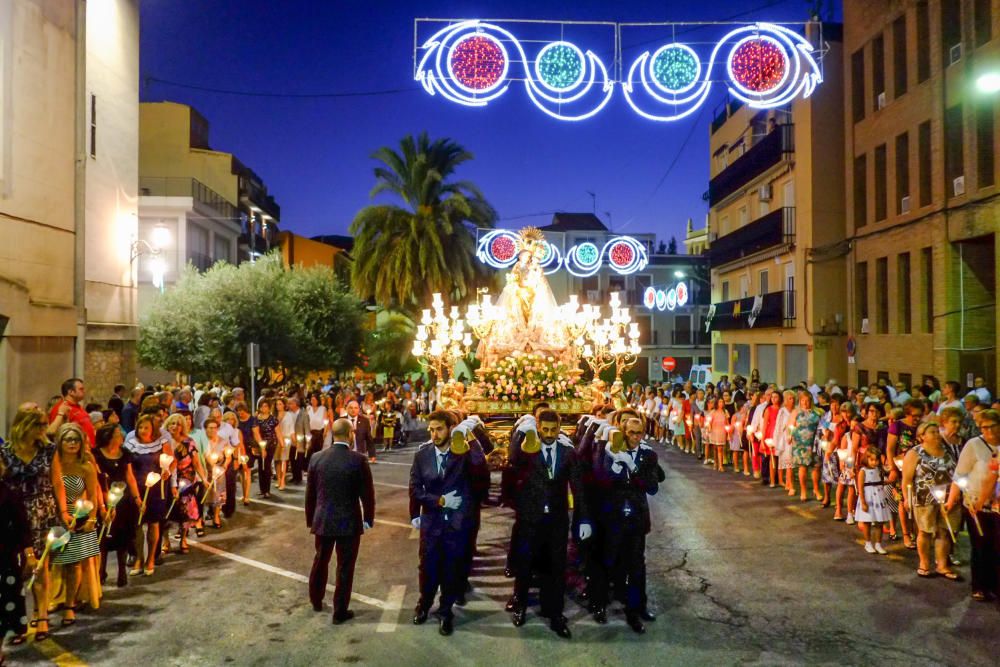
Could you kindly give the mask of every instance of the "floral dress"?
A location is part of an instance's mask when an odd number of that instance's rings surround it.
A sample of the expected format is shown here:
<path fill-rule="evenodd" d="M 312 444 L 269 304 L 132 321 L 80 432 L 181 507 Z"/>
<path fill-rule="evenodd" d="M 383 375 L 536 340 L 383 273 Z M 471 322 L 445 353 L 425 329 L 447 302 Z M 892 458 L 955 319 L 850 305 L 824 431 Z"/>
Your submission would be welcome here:
<path fill-rule="evenodd" d="M 813 448 L 820 417 L 814 410 L 799 410 L 796 415 L 795 426 L 791 434 L 792 464 L 796 467 L 807 467 L 813 465 Z"/>
<path fill-rule="evenodd" d="M 179 494 L 169 519 L 174 521 L 187 522 L 195 521 L 199 519 L 198 487 L 196 483 L 198 479 L 194 464 L 194 458 L 197 454 L 197 449 L 193 439 L 185 438 L 180 446 L 174 449 L 177 467 L 176 471 Z M 186 450 L 184 454 L 180 453 L 182 449 Z M 188 482 L 185 485 L 182 480 Z"/>
<path fill-rule="evenodd" d="M 52 464 L 56 449 L 54 444 L 46 443 L 36 454 L 31 462 L 26 463 L 15 454 L 10 443 L 0 446 L 0 458 L 7 470 L 5 480 L 9 487 L 22 498 L 31 528 L 31 541 L 36 557 L 40 557 L 45 547 L 47 535 L 51 528 L 61 524 L 51 479 Z"/>
<path fill-rule="evenodd" d="M 916 465 L 914 477 L 914 506 L 929 506 L 940 502 L 932 495 L 935 489 L 943 490 L 947 493 L 952 481 L 957 463 L 956 459 L 952 456 L 947 447 L 943 448 L 943 454 L 939 457 L 933 456 L 926 451 L 923 446 L 917 446 L 916 451 L 919 457 Z"/>

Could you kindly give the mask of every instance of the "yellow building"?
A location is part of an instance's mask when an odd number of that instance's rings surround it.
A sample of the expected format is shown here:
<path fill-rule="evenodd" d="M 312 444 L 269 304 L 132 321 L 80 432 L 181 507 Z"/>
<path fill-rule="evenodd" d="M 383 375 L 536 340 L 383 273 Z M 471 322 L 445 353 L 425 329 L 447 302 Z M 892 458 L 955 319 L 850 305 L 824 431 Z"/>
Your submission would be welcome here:
<path fill-rule="evenodd" d="M 684 240 L 685 252 L 689 255 L 702 255 L 707 253 L 709 246 L 709 241 L 708 224 L 707 219 L 704 227 L 698 229 L 694 229 L 692 219 L 689 218 L 687 222 L 686 235 Z"/>
<path fill-rule="evenodd" d="M 709 233 L 713 304 L 709 325 L 712 335 L 714 375 L 749 375 L 756 368 L 762 380 L 791 386 L 807 379 L 845 378 L 846 366 L 846 339 L 847 287 L 844 256 L 846 251 L 843 197 L 843 134 L 840 26 L 826 24 L 819 35 L 818 26 L 810 26 L 809 41 L 829 49 L 823 56 L 824 80 L 809 98 L 794 100 L 788 107 L 759 111 L 731 101 L 722 107 L 712 123 L 710 140 Z"/>
<path fill-rule="evenodd" d="M 324 266 L 333 268 L 339 265 L 346 255 L 345 249 L 322 241 L 301 236 L 288 231 L 282 231 L 277 235 L 276 242 L 280 249 L 284 266 L 291 268 L 295 266 Z"/>
<path fill-rule="evenodd" d="M 849 330 L 857 341 L 856 363 L 850 367 L 850 383 L 866 384 L 881 377 L 911 386 L 928 375 L 969 385 L 975 376 L 983 376 L 993 389 L 998 379 L 996 310 L 998 246 L 995 239 L 1000 222 L 997 181 L 997 92 L 981 93 L 974 83 L 983 72 L 996 72 L 1000 50 L 1000 15 L 993 3 L 976 0 L 932 0 L 925 2 L 848 0 L 844 8 L 845 115 L 848 230 L 851 237 Z"/>

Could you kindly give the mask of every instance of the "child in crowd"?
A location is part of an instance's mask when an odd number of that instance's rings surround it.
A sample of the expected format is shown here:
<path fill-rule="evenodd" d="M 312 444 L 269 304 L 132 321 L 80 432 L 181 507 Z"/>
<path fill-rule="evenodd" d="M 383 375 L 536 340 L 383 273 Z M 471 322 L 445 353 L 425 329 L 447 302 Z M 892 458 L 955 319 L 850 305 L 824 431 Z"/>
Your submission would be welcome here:
<path fill-rule="evenodd" d="M 868 447 L 864 453 L 863 466 L 858 470 L 856 481 L 858 500 L 855 512 L 855 518 L 861 526 L 865 539 L 864 549 L 868 553 L 886 555 L 887 551 L 881 545 L 882 525 L 889 521 L 891 516 L 886 502 L 884 481 L 885 475 L 882 466 L 880 453 L 876 447 Z"/>

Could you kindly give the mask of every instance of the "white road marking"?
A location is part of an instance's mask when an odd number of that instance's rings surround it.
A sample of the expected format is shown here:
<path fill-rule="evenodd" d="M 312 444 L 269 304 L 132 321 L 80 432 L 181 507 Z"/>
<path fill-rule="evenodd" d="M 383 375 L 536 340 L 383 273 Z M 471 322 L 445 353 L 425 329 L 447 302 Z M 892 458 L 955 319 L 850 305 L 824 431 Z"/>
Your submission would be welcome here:
<path fill-rule="evenodd" d="M 274 574 L 288 578 L 308 585 L 309 577 L 235 554 L 189 538 L 189 543 L 197 548 L 218 556 Z M 389 603 L 352 591 L 352 599 L 362 603 L 382 609 L 386 609 Z M 327 585 L 327 590 L 332 593 L 334 589 L 334 585 Z"/>
<path fill-rule="evenodd" d="M 394 461 L 379 460 L 376 465 L 392 465 L 410 467 L 412 466 L 412 463 L 393 462 Z"/>
<path fill-rule="evenodd" d="M 261 499 L 251 499 L 251 502 L 299 512 L 304 512 L 304 508 L 293 505 Z M 381 519 L 376 519 L 376 524 L 381 524 L 403 528 L 412 529 L 412 526 L 408 523 L 404 523 Z"/>
<path fill-rule="evenodd" d="M 393 632 L 397 629 L 399 613 L 402 609 L 403 602 L 406 590 L 406 585 L 393 585 L 390 589 L 379 623 L 376 628 L 376 633 L 386 633 Z"/>
<path fill-rule="evenodd" d="M 373 481 L 374 485 L 378 486 L 382 486 L 399 489 L 409 490 L 409 486 L 407 485 L 396 484 L 377 481 Z"/>

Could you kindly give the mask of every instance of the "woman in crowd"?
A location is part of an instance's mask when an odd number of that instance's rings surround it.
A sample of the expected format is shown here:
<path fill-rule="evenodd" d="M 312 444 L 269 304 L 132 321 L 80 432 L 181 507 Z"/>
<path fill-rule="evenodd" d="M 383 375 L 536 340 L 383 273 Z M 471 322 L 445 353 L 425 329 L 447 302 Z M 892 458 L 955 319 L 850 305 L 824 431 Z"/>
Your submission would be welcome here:
<path fill-rule="evenodd" d="M 843 510 L 845 490 L 847 495 L 846 502 L 848 524 L 853 524 L 856 494 L 855 478 L 854 474 L 855 468 L 854 463 L 856 455 L 852 431 L 862 420 L 858 414 L 854 403 L 846 402 L 841 405 L 841 412 L 842 418 L 834 432 L 837 439 L 833 445 L 839 473 L 835 498 L 835 510 L 834 521 L 845 521 Z"/>
<path fill-rule="evenodd" d="M 169 482 L 148 484 L 149 476 L 153 474 L 162 476 L 164 472 L 160 466 L 160 454 L 167 454 L 173 456 L 169 437 L 157 437 L 154 432 L 154 418 L 148 414 L 142 414 L 137 421 L 134 437 L 126 440 L 125 448 L 130 454 L 134 474 L 138 483 L 143 483 L 142 491 L 144 502 L 140 503 L 141 522 L 136 533 L 135 542 L 136 557 L 134 566 L 130 572 L 131 576 L 145 575 L 150 577 L 154 572 L 158 547 L 160 540 L 161 524 L 164 520 L 167 508 L 166 492 Z"/>
<path fill-rule="evenodd" d="M 203 429 L 205 419 L 207 419 L 211 412 L 212 395 L 207 393 L 202 393 L 197 402 L 197 406 L 193 412 L 193 422 L 191 430 L 197 429 L 199 430 Z"/>
<path fill-rule="evenodd" d="M 207 504 L 211 507 L 213 519 L 213 527 L 219 529 L 222 525 L 222 519 L 221 512 L 227 496 L 227 487 L 225 476 L 216 476 L 215 469 L 220 466 L 223 470 L 228 470 L 232 463 L 233 449 L 229 441 L 220 436 L 219 431 L 221 421 L 213 415 L 206 420 L 205 425 L 207 470 L 205 480 L 213 487 L 207 498 Z"/>
<path fill-rule="evenodd" d="M 309 404 L 306 409 L 309 421 L 310 435 L 310 440 L 306 457 L 306 467 L 308 464 L 308 460 L 311 455 L 320 451 L 323 447 L 324 436 L 328 426 L 327 409 L 322 403 L 319 395 L 315 392 L 309 395 Z"/>
<path fill-rule="evenodd" d="M 272 405 L 270 401 L 266 400 L 260 403 L 257 415 L 257 425 L 254 429 L 254 434 L 257 439 L 257 444 L 260 449 L 260 457 L 258 461 L 258 475 L 259 495 L 263 498 L 270 498 L 270 492 L 273 461 L 277 447 L 283 436 L 277 419 L 272 413 Z"/>
<path fill-rule="evenodd" d="M 711 445 L 713 450 L 715 469 L 720 472 L 724 471 L 725 454 L 724 452 L 727 441 L 727 436 L 730 429 L 728 416 L 722 397 L 714 399 L 713 406 L 707 417 L 707 426 Z"/>
<path fill-rule="evenodd" d="M 176 474 L 176 482 L 173 486 L 170 515 L 165 518 L 180 523 L 180 552 L 186 554 L 189 550 L 187 540 L 190 527 L 198 522 L 200 518 L 199 502 L 201 486 L 198 482 L 208 480 L 206 472 L 202 465 L 195 442 L 185 434 L 186 423 L 182 415 L 174 414 L 166 421 L 166 427 L 172 438 L 171 446 L 174 453 Z"/>
<path fill-rule="evenodd" d="M 13 633 L 18 644 L 23 643 L 27 633 L 25 599 L 23 591 L 23 576 L 34 556 L 31 526 L 22 500 L 14 490 L 4 479 L 6 471 L 2 458 L 0 458 L 0 533 L 3 537 L 0 541 L 0 667 L 7 661 L 2 647 L 8 633 Z"/>
<path fill-rule="evenodd" d="M 887 438 L 887 457 L 890 462 L 894 462 L 899 457 L 905 457 L 906 453 L 916 444 L 916 430 L 923 412 L 923 402 L 918 399 L 910 399 L 903 406 L 904 415 L 902 419 L 897 419 L 890 422 Z M 889 477 L 889 482 L 893 483 L 896 489 L 894 496 L 900 498 L 898 505 L 898 515 L 905 546 L 910 549 L 916 548 L 914 540 L 907 516 L 908 508 L 906 504 L 908 495 L 903 493 L 904 489 L 901 482 L 901 474 L 897 465 L 893 465 Z"/>
<path fill-rule="evenodd" d="M 742 456 L 744 475 L 749 475 L 748 465 L 746 457 L 745 436 L 745 424 L 747 424 L 747 413 L 746 402 L 742 399 L 738 402 L 736 410 L 729 420 L 730 430 L 728 436 L 728 441 L 730 453 L 732 460 L 732 468 L 733 472 L 738 474 L 741 456 Z"/>
<path fill-rule="evenodd" d="M 816 450 L 817 461 L 820 468 L 820 480 L 823 488 L 822 499 L 823 508 L 829 507 L 831 503 L 831 489 L 837 482 L 838 472 L 835 453 L 837 440 L 835 436 L 835 431 L 842 422 L 840 395 L 835 395 L 830 398 L 829 409 L 820 420 L 816 442 Z"/>
<path fill-rule="evenodd" d="M 778 419 L 782 409 L 782 394 L 778 391 L 772 391 L 769 396 L 769 401 L 763 416 L 763 443 L 760 448 L 763 458 L 762 465 L 767 468 L 765 479 L 769 479 L 769 488 L 776 488 L 777 472 L 778 472 L 776 443 Z"/>
<path fill-rule="evenodd" d="M 91 607 L 98 608 L 100 596 L 100 586 L 87 560 L 100 555 L 100 547 L 96 530 L 97 516 L 105 514 L 103 499 L 97 480 L 97 469 L 82 430 L 75 422 L 60 426 L 56 439 L 57 455 L 60 463 L 61 479 L 53 479 L 55 485 L 63 484 L 64 493 L 57 496 L 62 520 L 71 532 L 69 542 L 53 558 L 53 564 L 62 566 L 66 588 L 64 616 L 60 624 L 65 627 L 76 623 L 77 597 L 85 586 L 88 590 Z M 79 501 L 89 501 L 92 505 L 89 512 L 83 516 L 75 516 Z"/>
<path fill-rule="evenodd" d="M 796 407 L 796 401 L 795 392 L 791 390 L 786 390 L 781 393 L 782 399 L 782 405 L 778 413 L 774 431 L 774 446 L 778 459 L 778 482 L 787 492 L 789 496 L 794 496 L 793 469 L 791 433 L 794 427 L 793 413 Z"/>
<path fill-rule="evenodd" d="M 278 490 L 284 490 L 289 458 L 293 447 L 301 448 L 305 443 L 295 443 L 296 433 L 295 429 L 296 415 L 289 411 L 286 400 L 278 397 L 274 402 L 275 408 L 275 417 L 282 435 L 277 439 L 277 447 L 274 456 Z"/>
<path fill-rule="evenodd" d="M 764 416 L 770 396 L 766 391 L 759 389 L 751 395 L 748 427 L 747 431 L 749 452 L 752 460 L 754 479 L 762 479 L 762 472 L 761 448 L 763 443 L 764 423 Z"/>
<path fill-rule="evenodd" d="M 244 506 L 249 505 L 252 470 L 261 453 L 260 446 L 260 437 L 257 418 L 250 413 L 246 404 L 242 403 L 237 407 L 236 413 L 225 413 L 233 416 L 226 419 L 220 419 L 219 433 L 225 439 L 224 429 L 233 428 L 231 424 L 234 416 L 236 419 L 236 428 L 240 444 L 246 457 L 246 464 L 238 463 L 243 459 L 237 459 L 236 464 L 241 477 L 242 491 L 242 501 Z M 235 493 L 235 486 L 227 486 L 227 499 L 230 493 Z M 232 472 L 227 472 L 227 478 L 232 476 Z M 228 501 L 234 503 L 235 497 Z"/>
<path fill-rule="evenodd" d="M 957 462 L 943 442 L 937 424 L 923 421 L 918 427 L 916 436 L 919 444 L 909 450 L 905 456 L 902 471 L 903 488 L 907 490 L 907 502 L 912 508 L 917 534 L 917 548 L 919 559 L 918 576 L 930 577 L 936 574 L 952 581 L 959 581 L 961 577 L 950 569 L 949 556 L 952 547 L 951 534 L 960 527 L 961 517 L 957 509 L 948 512 L 944 509 L 948 490 L 952 482 Z M 931 570 L 932 558 L 937 566 Z"/>
<path fill-rule="evenodd" d="M 791 421 L 793 427 L 789 438 L 791 447 L 792 465 L 797 467 L 800 496 L 800 500 L 804 502 L 808 500 L 807 481 L 809 470 L 814 464 L 813 456 L 815 439 L 820 417 L 813 407 L 813 398 L 811 393 L 807 391 L 800 391 L 798 398 L 798 405 L 793 414 Z M 813 492 L 816 500 L 821 501 L 823 496 L 814 482 Z M 794 495 L 794 484 L 790 483 L 790 488 Z"/>
<path fill-rule="evenodd" d="M 997 495 L 997 471 L 1000 454 L 1000 412 L 990 409 L 983 412 L 980 418 L 981 435 L 970 439 L 963 448 L 956 467 L 945 510 L 949 512 L 957 506 L 960 498 L 964 504 L 971 545 L 971 576 L 972 598 L 977 601 L 986 601 L 1000 596 L 1000 501 Z"/>
<path fill-rule="evenodd" d="M 62 477 L 55 446 L 46 439 L 47 424 L 45 414 L 35 407 L 18 409 L 11 426 L 9 441 L 0 446 L 0 462 L 4 467 L 3 480 L 21 502 L 30 524 L 31 552 L 26 554 L 27 569 L 37 572 L 31 591 L 34 603 L 34 618 L 31 623 L 36 627 L 35 641 L 41 641 L 49 637 L 48 615 L 49 601 L 49 567 L 50 555 L 40 562 L 50 529 L 59 525 L 59 512 L 53 480 Z M 20 631 L 11 644 L 22 644 L 26 639 L 26 635 Z M 64 495 L 61 487 L 57 493 Z"/>
<path fill-rule="evenodd" d="M 112 551 L 116 553 L 117 565 L 117 587 L 124 587 L 127 583 L 127 552 L 134 542 L 139 508 L 141 499 L 131 464 L 131 455 L 121 447 L 125 438 L 121 430 L 113 425 L 106 425 L 97 431 L 94 455 L 98 471 L 98 480 L 105 500 L 112 484 L 124 484 L 128 496 L 123 496 L 115 508 L 108 510 L 109 514 L 104 521 L 110 521 L 100 546 L 101 555 L 100 578 L 102 585 L 107 577 L 107 565 L 108 553 Z"/>

